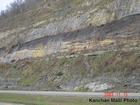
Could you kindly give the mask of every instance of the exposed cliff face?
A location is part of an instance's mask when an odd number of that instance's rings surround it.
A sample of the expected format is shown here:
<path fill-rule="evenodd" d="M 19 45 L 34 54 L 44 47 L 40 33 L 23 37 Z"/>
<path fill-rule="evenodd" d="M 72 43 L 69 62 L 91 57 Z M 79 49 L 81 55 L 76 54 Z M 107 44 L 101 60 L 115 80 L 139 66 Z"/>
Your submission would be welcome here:
<path fill-rule="evenodd" d="M 10 50 L 13 45 L 15 45 L 19 47 L 21 51 L 15 52 L 9 52 L 14 54 L 7 55 L 5 59 L 8 59 L 4 62 L 9 62 L 16 58 L 16 60 L 31 57 L 43 56 L 45 55 L 54 53 L 59 52 L 69 52 L 70 50 L 77 51 L 83 49 L 87 47 L 92 48 L 92 44 L 91 46 L 92 40 L 88 40 L 87 42 L 83 44 L 79 43 L 75 44 L 73 42 L 75 41 L 82 40 L 86 41 L 86 39 L 89 39 L 89 36 L 85 36 L 88 34 L 92 35 L 90 37 L 92 39 L 94 35 L 96 33 L 94 32 L 99 30 L 99 27 L 98 29 L 94 31 L 93 27 L 92 26 L 92 31 L 87 30 L 86 29 L 87 33 L 82 33 L 77 31 L 73 32 L 70 33 L 66 35 L 62 34 L 58 34 L 61 33 L 68 32 L 73 30 L 80 29 L 92 24 L 95 25 L 99 25 L 104 24 L 113 20 L 122 18 L 122 17 L 130 15 L 139 13 L 140 11 L 140 1 L 138 0 L 112 0 L 101 0 L 97 1 L 93 1 L 87 2 L 77 6 L 78 7 L 69 7 L 65 9 L 63 9 L 54 13 L 54 17 L 50 19 L 50 23 L 47 25 L 41 26 L 41 28 L 35 28 L 28 30 L 26 29 L 28 28 L 15 29 L 11 31 L 3 32 L 1 34 L 1 47 L 5 45 L 7 46 L 5 50 L 0 49 L 2 50 L 0 55 L 3 56 L 7 54 L 8 53 L 6 50 Z M 32 40 L 43 37 L 45 37 L 46 36 L 50 36 L 45 40 L 48 42 L 40 43 L 40 44 Z M 23 42 L 27 42 L 27 46 L 31 42 L 30 47 L 31 50 L 28 49 L 29 47 L 20 48 L 25 44 L 18 45 L 21 43 L 25 43 Z M 41 22 L 40 22 L 33 25 L 33 27 L 37 27 L 37 26 L 46 22 L 46 20 Z M 81 11 L 72 12 L 73 10 L 81 8 L 81 7 L 87 9 L 86 11 L 82 9 L 81 10 Z M 18 31 L 19 32 L 25 30 L 25 31 L 26 32 L 14 34 Z M 63 18 L 63 14 L 67 12 L 70 12 L 70 14 L 66 14 Z M 74 34 L 78 36 L 79 37 L 74 38 L 72 34 Z M 68 38 L 72 37 L 72 39 L 68 41 L 68 39 L 65 39 Z M 81 33 L 83 39 L 81 39 L 80 35 Z M 17 50 L 14 51 L 20 50 L 16 46 L 16 48 Z M 52 35 L 57 35 L 53 37 L 51 37 L 51 36 Z M 64 38 L 63 39 L 64 35 L 66 38 Z M 22 49 L 24 50 L 22 52 L 21 49 Z M 43 39 L 39 39 L 41 41 Z M 35 48 L 37 49 L 39 50 L 35 50 Z M 34 44 L 37 43 L 38 45 Z"/>
<path fill-rule="evenodd" d="M 19 27 L 19 28 L 0 33 L 0 78 L 0 84 L 0 88 L 3 89 L 36 90 L 76 90 L 84 89 L 92 91 L 101 91 L 107 89 L 121 89 L 127 89 L 137 91 L 140 85 L 135 85 L 140 82 L 139 75 L 140 75 L 139 68 L 140 59 L 139 61 L 140 39 L 139 35 L 140 31 L 140 0 L 88 0 L 79 4 L 73 5 L 57 11 L 53 13 L 49 19 L 30 25 L 27 27 Z"/>
<path fill-rule="evenodd" d="M 131 16 L 124 18 L 120 20 L 117 20 L 102 26 L 96 27 L 92 26 L 87 28 L 71 32 L 59 34 L 52 36 L 48 36 L 34 40 L 30 42 L 28 42 L 18 45 L 12 47 L 9 51 L 10 54 L 6 55 L 4 56 L 6 57 L 1 57 L 1 61 L 4 62 L 11 62 L 12 60 L 16 61 L 27 58 L 36 57 L 42 57 L 47 55 L 54 54 L 57 56 L 61 56 L 60 52 L 61 53 L 77 53 L 83 50 L 97 50 L 98 48 L 105 50 L 105 49 L 116 50 L 117 49 L 119 45 L 125 43 L 119 40 L 126 40 L 126 38 L 133 41 L 135 39 L 139 38 L 138 32 L 139 33 L 140 32 L 139 27 L 140 27 L 140 23 L 139 22 L 140 18 L 139 14 L 137 15 Z M 104 47 L 104 45 L 110 45 L 108 44 L 112 44 L 113 47 L 114 45 L 113 49 L 112 48 Z M 1 55 L 6 53 L 3 52 L 6 52 L 6 49 L 2 48 L 1 51 L 2 52 Z M 112 37 L 112 38 L 109 37 L 113 36 Z M 117 34 L 119 35 L 114 35 Z"/>
<path fill-rule="evenodd" d="M 140 66 L 139 54 L 140 48 L 139 38 L 140 29 L 139 31 L 140 23 L 140 14 L 137 14 L 123 18 L 119 20 L 114 21 L 98 27 L 91 26 L 84 29 L 66 33 L 60 34 L 53 36 L 48 36 L 15 46 L 8 52 L 12 54 L 9 54 L 4 57 L 0 57 L 2 62 L 7 62 L 7 64 L 3 63 L 0 66 L 1 73 L 0 75 L 1 77 L 0 81 L 5 83 L 0 85 L 0 89 L 8 89 L 31 90 L 54 90 L 77 91 L 85 90 L 88 91 L 102 91 L 106 90 L 119 91 L 128 91 L 139 92 L 139 86 L 140 78 L 139 80 L 140 72 L 139 70 Z M 1 51 L 5 51 L 4 47 Z M 24 60 L 18 60 L 22 58 Z M 12 81 L 8 81 L 11 79 L 12 77 Z"/>
<path fill-rule="evenodd" d="M 130 15 L 140 13 L 140 0 L 95 0 L 91 1 L 91 0 L 78 5 L 66 8 L 60 10 L 55 12 L 50 18 L 51 19 L 44 20 L 33 25 L 29 26 L 26 28 L 20 28 L 12 30 L 9 30 L 5 32 L 1 32 L 0 35 L 0 39 L 1 39 L 0 43 L 1 47 L 4 46 L 15 45 L 15 44 L 27 42 L 32 40 L 46 36 L 55 35 L 57 34 L 71 31 L 84 28 L 90 25 L 99 25 L 104 24 L 111 21 Z M 47 22 L 47 25 L 40 26 L 40 25 L 41 25 Z M 39 27 L 41 28 L 35 28 L 39 26 Z M 30 30 L 26 29 L 29 28 L 30 28 Z M 9 37 L 10 35 L 10 39 Z"/>

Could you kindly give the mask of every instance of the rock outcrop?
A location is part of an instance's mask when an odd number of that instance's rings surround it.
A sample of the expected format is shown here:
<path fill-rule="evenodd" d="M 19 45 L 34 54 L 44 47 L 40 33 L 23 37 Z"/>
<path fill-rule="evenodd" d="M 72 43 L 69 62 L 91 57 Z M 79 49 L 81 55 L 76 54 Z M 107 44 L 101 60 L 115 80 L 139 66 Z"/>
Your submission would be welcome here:
<path fill-rule="evenodd" d="M 123 40 L 129 39 L 133 41 L 139 37 L 138 33 L 140 32 L 139 28 L 140 26 L 139 19 L 140 21 L 140 15 L 138 14 L 136 15 L 128 16 L 128 17 L 113 21 L 105 25 L 97 26 L 99 27 L 92 26 L 79 30 L 78 30 L 71 32 L 59 34 L 52 36 L 47 36 L 42 38 L 36 39 L 32 41 L 28 42 L 18 45 L 13 46 L 9 51 L 9 54 L 5 55 L 6 49 L 7 48 L 1 48 L 1 59 L 0 57 L 1 62 L 8 62 L 21 60 L 26 58 L 37 57 L 42 57 L 48 55 L 54 54 L 57 56 L 61 56 L 60 52 L 61 53 L 67 53 L 71 54 L 72 53 L 76 53 L 80 52 L 84 50 L 97 50 L 98 48 L 105 50 L 110 49 L 104 47 L 111 44 L 113 49 L 111 50 L 113 50 L 117 49 L 120 44 L 122 44 L 121 40 L 125 39 Z"/>
<path fill-rule="evenodd" d="M 140 89 L 139 78 L 140 74 L 139 69 L 140 57 L 139 53 L 140 47 L 140 4 L 140 0 L 87 0 L 85 1 L 74 5 L 59 9 L 52 14 L 48 19 L 38 22 L 34 24 L 27 25 L 27 27 L 18 27 L 17 29 L 9 30 L 0 33 L 0 89 L 7 89 L 30 90 L 54 90 L 77 91 L 85 90 L 88 91 L 100 91 L 109 90 L 116 91 L 126 89 L 130 91 L 137 91 Z"/>
<path fill-rule="evenodd" d="M 19 29 L 8 30 L 5 32 L 1 32 L 0 35 L 0 47 L 5 46 L 12 46 L 20 43 L 24 43 L 30 41 L 46 36 L 56 35 L 60 33 L 68 32 L 84 28 L 91 25 L 98 26 L 112 21 L 118 19 L 131 15 L 140 13 L 140 0 L 95 0 L 91 1 L 91 0 L 88 3 L 88 1 L 81 4 L 75 6 L 62 9 L 55 12 L 50 19 L 44 20 L 33 25 L 29 26 L 26 27 L 28 28 L 23 27 L 17 28 Z M 47 25 L 44 25 L 38 28 L 35 27 L 39 26 L 49 20 L 50 20 Z M 77 9 L 77 11 L 73 12 L 73 11 Z M 27 29 L 30 28 L 30 30 Z M 65 16 L 63 15 L 66 14 Z"/>

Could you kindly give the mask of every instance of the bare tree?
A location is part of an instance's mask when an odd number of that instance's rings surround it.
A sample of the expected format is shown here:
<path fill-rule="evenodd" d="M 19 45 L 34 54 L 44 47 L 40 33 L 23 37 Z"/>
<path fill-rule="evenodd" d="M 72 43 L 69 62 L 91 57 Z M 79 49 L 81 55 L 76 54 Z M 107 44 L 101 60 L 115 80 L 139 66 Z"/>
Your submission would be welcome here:
<path fill-rule="evenodd" d="M 0 18 L 0 20 L 3 20 L 14 16 L 25 12 L 29 9 L 34 9 L 35 8 L 35 4 L 41 0 L 15 0 L 15 1 L 11 3 L 7 6 L 5 11 L 3 11 L 5 10 L 1 11 Z"/>
<path fill-rule="evenodd" d="M 11 8 L 10 8 L 13 13 L 13 15 L 19 14 L 22 13 L 22 9 L 21 6 L 23 2 L 22 0 L 15 0 L 14 2 L 10 4 Z"/>
<path fill-rule="evenodd" d="M 1 17 L 2 19 L 6 19 L 6 15 L 4 10 L 2 10 L 1 13 Z"/>

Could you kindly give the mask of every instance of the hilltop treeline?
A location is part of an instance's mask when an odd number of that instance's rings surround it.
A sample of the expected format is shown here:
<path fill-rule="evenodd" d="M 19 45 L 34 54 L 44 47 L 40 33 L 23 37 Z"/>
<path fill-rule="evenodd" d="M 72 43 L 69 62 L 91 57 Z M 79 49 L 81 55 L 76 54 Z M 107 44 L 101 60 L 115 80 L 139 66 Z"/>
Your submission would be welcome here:
<path fill-rule="evenodd" d="M 75 1 L 73 0 L 15 0 L 15 1 L 10 3 L 10 4 L 6 6 L 6 10 L 4 10 L 0 11 L 0 21 L 16 16 L 16 15 L 24 13 L 28 11 L 34 10 L 38 8 L 42 7 L 44 7 L 42 6 L 47 4 L 48 7 L 52 5 L 50 4 L 54 4 L 56 2 L 55 6 L 58 7 L 62 8 L 63 7 L 69 4 L 69 3 Z"/>
<path fill-rule="evenodd" d="M 37 7 L 38 5 L 39 7 L 39 4 L 43 2 L 47 2 L 49 0 L 15 0 L 15 1 L 6 6 L 6 10 L 2 10 L 0 14 L 0 21 L 7 19 L 11 17 L 13 17 L 17 15 L 25 12 L 29 10 L 31 10 Z"/>
<path fill-rule="evenodd" d="M 35 4 L 34 3 L 38 1 L 36 0 L 24 0 L 26 1 L 20 0 L 15 0 L 15 1 L 11 3 L 8 5 L 7 4 L 6 10 L 2 10 L 1 13 L 0 19 L 3 20 L 1 19 L 6 19 L 12 16 L 14 16 L 21 13 L 25 12 L 31 5 L 31 4 Z"/>

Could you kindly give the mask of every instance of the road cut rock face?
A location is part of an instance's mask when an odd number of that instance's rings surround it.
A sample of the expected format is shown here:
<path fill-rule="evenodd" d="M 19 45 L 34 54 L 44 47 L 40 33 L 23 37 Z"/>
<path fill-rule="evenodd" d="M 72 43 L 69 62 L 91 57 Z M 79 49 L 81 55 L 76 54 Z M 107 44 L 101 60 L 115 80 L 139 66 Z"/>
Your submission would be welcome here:
<path fill-rule="evenodd" d="M 49 19 L 49 23 L 38 28 L 37 26 L 46 22 L 46 20 L 42 20 L 42 21 L 32 25 L 33 27 L 28 30 L 24 27 L 18 29 L 19 33 L 15 34 L 17 30 L 16 29 L 8 30 L 4 32 L 0 32 L 0 89 L 7 89 L 30 90 L 56 90 L 79 91 L 106 91 L 110 90 L 115 91 L 123 90 L 134 91 L 138 91 L 140 86 L 139 84 L 140 80 L 139 63 L 140 38 L 140 0 L 103 0 L 96 0 L 83 3 L 74 7 L 69 7 L 55 12 L 51 18 Z M 73 12 L 72 11 L 75 9 L 82 7 L 87 7 L 91 7 L 84 11 L 83 9 Z M 61 13 L 70 11 L 70 13 L 63 17 Z M 115 53 L 117 55 L 112 55 Z"/>
<path fill-rule="evenodd" d="M 0 33 L 0 46 L 1 48 L 6 47 L 6 50 L 10 50 L 12 46 L 13 47 L 20 43 L 23 43 L 20 45 L 24 45 L 24 43 L 28 44 L 32 42 L 33 42 L 35 45 L 34 40 L 39 40 L 38 38 L 42 38 L 40 41 L 44 38 L 45 38 L 47 42 L 41 43 L 37 46 L 31 45 L 27 47 L 26 45 L 26 48 L 34 46 L 33 48 L 36 47 L 41 47 L 51 48 L 47 50 L 47 53 L 53 53 L 57 52 L 57 50 L 61 49 L 65 51 L 73 48 L 69 47 L 71 48 L 66 48 L 64 42 L 68 42 L 64 39 L 71 37 L 70 40 L 71 39 L 69 43 L 75 44 L 71 41 L 78 40 L 85 41 L 90 38 L 93 38 L 94 34 L 94 28 L 92 27 L 87 29 L 85 28 L 92 25 L 95 26 L 99 26 L 103 24 L 105 24 L 114 20 L 120 19 L 126 16 L 132 15 L 140 13 L 140 0 L 112 0 L 108 0 L 106 1 L 102 0 L 94 1 L 85 2 L 76 6 L 77 7 L 71 7 L 63 9 L 63 7 L 61 11 L 56 11 L 52 17 L 50 18 L 50 22 L 46 25 L 39 28 L 32 28 L 26 32 L 26 28 L 24 27 L 17 29 L 9 30 Z M 78 50 L 87 47 L 91 47 L 93 46 L 88 44 L 82 45 L 81 46 L 78 44 L 76 49 Z M 71 12 L 75 9 L 82 8 L 86 8 L 84 7 L 90 7 L 92 8 L 88 8 L 85 12 L 83 9 L 80 11 Z M 45 22 L 47 20 L 42 20 L 42 22 L 38 22 L 32 26 L 35 27 Z M 7 51 L 3 50 L 0 52 L 0 56 L 7 55 Z M 63 17 L 61 13 L 66 13 L 64 12 L 68 12 L 71 14 L 66 14 L 66 17 Z M 65 49 L 64 49 L 60 47 L 65 47 Z M 17 30 L 19 34 L 14 34 L 17 33 Z M 75 31 L 73 30 L 79 30 L 79 31 Z M 81 30 L 82 30 L 83 28 L 83 32 Z M 75 47 L 73 44 L 72 47 L 74 46 Z M 64 34 L 59 34 L 62 33 Z"/>
<path fill-rule="evenodd" d="M 42 57 L 48 55 L 55 54 L 56 56 L 60 56 L 61 54 L 59 53 L 74 53 L 79 52 L 85 50 L 95 50 L 99 48 L 100 48 L 101 51 L 109 49 L 109 48 L 105 46 L 113 45 L 113 49 L 111 50 L 116 50 L 118 45 L 124 40 L 128 39 L 133 41 L 134 39 L 139 37 L 138 33 L 140 32 L 139 28 L 140 24 L 139 23 L 140 15 L 138 14 L 136 15 L 132 15 L 122 19 L 113 21 L 104 25 L 98 26 L 91 26 L 83 29 L 65 33 L 59 34 L 52 36 L 47 36 L 42 38 L 36 39 L 32 41 L 28 42 L 18 45 L 13 46 L 9 51 L 6 51 L 6 48 L 4 47 L 0 49 L 1 51 L 0 56 L 1 54 L 0 61 L 3 62 L 8 62 L 21 60 L 26 58 L 37 57 Z M 122 42 L 124 43 L 126 41 Z"/>

